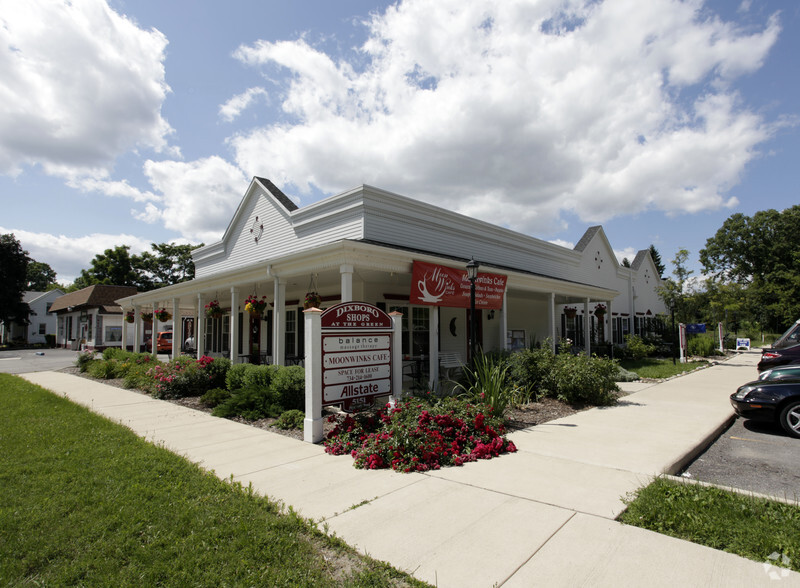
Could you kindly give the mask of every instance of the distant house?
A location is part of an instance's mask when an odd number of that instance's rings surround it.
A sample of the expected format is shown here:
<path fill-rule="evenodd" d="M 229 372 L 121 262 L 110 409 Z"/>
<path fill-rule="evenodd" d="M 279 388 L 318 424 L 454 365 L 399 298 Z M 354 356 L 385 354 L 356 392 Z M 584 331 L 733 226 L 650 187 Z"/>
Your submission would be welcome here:
<path fill-rule="evenodd" d="M 29 324 L 25 325 L 14 323 L 7 325 L 0 325 L 0 341 L 7 343 L 14 341 L 30 344 L 44 344 L 46 340 L 45 334 L 56 335 L 56 315 L 51 313 L 51 307 L 55 300 L 64 294 L 61 289 L 54 289 L 46 292 L 29 291 L 24 293 L 23 302 L 27 303 L 31 311 L 29 318 Z"/>
<path fill-rule="evenodd" d="M 100 350 L 107 347 L 122 346 L 123 330 L 123 310 L 114 300 L 137 294 L 136 287 L 105 285 L 95 285 L 58 297 L 49 310 L 57 315 L 56 346 L 79 349 L 83 346 L 90 350 Z"/>

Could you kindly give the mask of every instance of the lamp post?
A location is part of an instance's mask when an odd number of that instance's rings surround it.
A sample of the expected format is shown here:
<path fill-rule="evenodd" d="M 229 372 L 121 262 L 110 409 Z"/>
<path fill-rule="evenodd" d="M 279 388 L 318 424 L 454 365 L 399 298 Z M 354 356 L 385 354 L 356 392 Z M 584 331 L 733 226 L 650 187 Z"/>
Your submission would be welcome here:
<path fill-rule="evenodd" d="M 466 265 L 467 272 L 467 276 L 470 282 L 470 318 L 469 341 L 469 361 L 470 369 L 474 370 L 476 332 L 475 307 L 475 283 L 478 273 L 479 263 L 472 258 Z"/>

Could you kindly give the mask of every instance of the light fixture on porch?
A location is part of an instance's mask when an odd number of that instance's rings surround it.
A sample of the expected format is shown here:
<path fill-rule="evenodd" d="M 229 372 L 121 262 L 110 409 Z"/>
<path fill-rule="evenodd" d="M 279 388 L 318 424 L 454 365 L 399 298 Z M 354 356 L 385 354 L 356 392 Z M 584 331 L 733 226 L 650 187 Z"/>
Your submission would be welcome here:
<path fill-rule="evenodd" d="M 469 331 L 470 335 L 469 346 L 469 359 L 470 369 L 474 370 L 476 334 L 475 305 L 475 283 L 478 273 L 479 263 L 472 258 L 466 265 L 467 272 L 467 276 L 470 282 L 470 327 Z"/>

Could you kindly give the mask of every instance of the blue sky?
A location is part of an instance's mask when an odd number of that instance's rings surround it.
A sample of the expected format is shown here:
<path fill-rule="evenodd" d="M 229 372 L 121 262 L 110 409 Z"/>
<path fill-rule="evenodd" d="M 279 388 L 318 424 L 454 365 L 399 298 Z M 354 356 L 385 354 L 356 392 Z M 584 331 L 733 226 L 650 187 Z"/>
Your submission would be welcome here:
<path fill-rule="evenodd" d="M 667 266 L 681 247 L 690 251 L 691 266 L 699 275 L 698 252 L 729 215 L 798 204 L 800 137 L 800 4 L 792 0 L 707 1 L 640 0 L 368 1 L 270 1 L 75 0 L 71 2 L 0 0 L 0 199 L 0 233 L 13 232 L 34 259 L 51 264 L 62 283 L 70 283 L 103 249 L 125 244 L 138 253 L 154 242 L 211 243 L 220 237 L 253 175 L 268 177 L 302 207 L 365 182 L 571 247 L 589 226 L 601 223 L 620 257 L 655 244 Z"/>

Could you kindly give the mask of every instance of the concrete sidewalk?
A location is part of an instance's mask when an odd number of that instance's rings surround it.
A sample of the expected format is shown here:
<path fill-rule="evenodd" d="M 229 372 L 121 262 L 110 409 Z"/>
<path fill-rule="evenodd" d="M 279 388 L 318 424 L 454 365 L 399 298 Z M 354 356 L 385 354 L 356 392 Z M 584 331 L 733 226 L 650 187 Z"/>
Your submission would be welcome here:
<path fill-rule="evenodd" d="M 727 397 L 741 384 L 755 377 L 756 351 L 738 355 L 716 366 L 658 384 L 626 384 L 629 395 L 616 407 L 593 409 L 509 435 L 520 451 L 500 458 L 422 474 L 355 470 L 350 457 L 324 455 L 324 448 L 56 371 L 27 374 L 23 377 L 125 425 L 149 441 L 158 442 L 223 477 L 237 480 L 319 522 L 364 553 L 410 572 L 420 579 L 441 587 L 615 586 L 800 586 L 800 576 L 733 555 L 614 522 L 624 507 L 623 498 L 661 473 L 675 473 L 726 426 L 733 414 Z M 780 581 L 770 580 L 770 570 Z"/>

